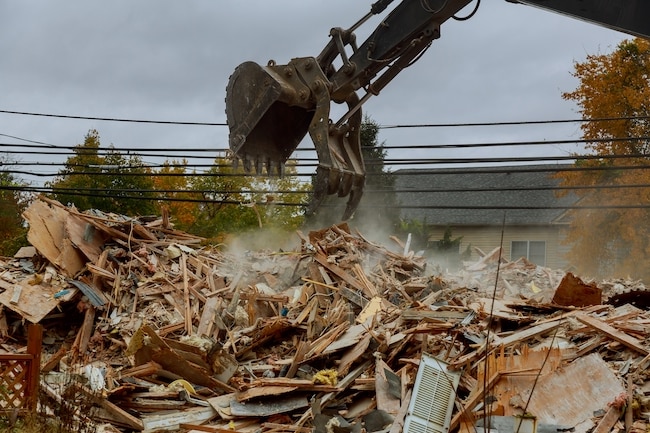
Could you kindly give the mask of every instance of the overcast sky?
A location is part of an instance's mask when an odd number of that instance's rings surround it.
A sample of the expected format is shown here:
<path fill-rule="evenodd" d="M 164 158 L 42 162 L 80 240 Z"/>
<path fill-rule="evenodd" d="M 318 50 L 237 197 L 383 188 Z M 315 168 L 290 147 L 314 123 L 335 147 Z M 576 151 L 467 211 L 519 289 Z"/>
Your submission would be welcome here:
<path fill-rule="evenodd" d="M 237 65 L 250 59 L 264 65 L 271 58 L 281 65 L 293 57 L 316 56 L 328 41 L 330 27 L 348 27 L 368 12 L 372 1 L 331 0 L 325 1 L 293 0 L 68 0 L 55 2 L 44 0 L 5 0 L 0 2 L 0 110 L 79 116 L 217 123 L 225 123 L 225 90 L 228 78 Z M 466 22 L 449 21 L 442 26 L 442 35 L 416 64 L 402 73 L 382 93 L 365 104 L 364 112 L 380 125 L 497 122 L 573 119 L 579 117 L 576 105 L 561 98 L 561 93 L 575 89 L 577 83 L 571 75 L 575 61 L 583 61 L 588 54 L 609 53 L 628 35 L 503 0 L 484 0 L 475 16 Z M 40 117 L 0 113 L 0 134 L 62 146 L 79 145 L 90 128 L 99 130 L 103 147 L 112 144 L 119 148 L 226 148 L 228 132 L 227 127 L 142 124 Z M 545 126 L 381 129 L 379 139 L 387 145 L 399 145 L 579 139 L 580 133 L 577 123 Z M 489 156 L 552 155 L 566 153 L 566 148 L 538 146 L 534 148 L 508 148 L 500 152 L 481 153 Z M 12 155 L 22 161 L 61 162 L 64 158 L 24 155 Z M 427 157 L 468 156 L 460 151 L 427 153 Z M 373 28 L 374 24 L 357 32 L 360 43 Z M 0 143 L 18 143 L 24 142 L 0 135 Z M 46 167 L 27 167 L 33 171 L 56 171 Z M 169 158 L 181 158 L 183 154 L 169 152 Z"/>

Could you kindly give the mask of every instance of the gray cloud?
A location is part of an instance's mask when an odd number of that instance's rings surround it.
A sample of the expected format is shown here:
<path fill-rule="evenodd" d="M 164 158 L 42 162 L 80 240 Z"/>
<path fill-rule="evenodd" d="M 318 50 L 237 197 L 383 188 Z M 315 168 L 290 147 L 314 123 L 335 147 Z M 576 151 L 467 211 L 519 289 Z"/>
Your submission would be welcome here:
<path fill-rule="evenodd" d="M 271 58 L 283 64 L 293 57 L 317 55 L 327 41 L 330 27 L 349 27 L 369 10 L 371 2 L 332 0 L 325 2 L 289 0 L 190 0 L 186 1 L 156 0 L 125 1 L 71 0 L 57 2 L 42 0 L 8 0 L 0 5 L 0 109 L 19 111 L 107 117 L 188 121 L 225 122 L 224 106 L 225 88 L 230 74 L 238 64 L 249 59 L 264 64 Z M 582 61 L 588 53 L 609 52 L 627 35 L 572 19 L 501 0 L 484 0 L 476 16 L 466 22 L 449 22 L 442 26 L 442 35 L 420 61 L 397 77 L 392 84 L 363 108 L 378 124 L 463 123 L 556 119 L 578 117 L 575 106 L 561 99 L 561 92 L 573 90 L 577 83 L 571 75 L 574 61 Z M 213 146 L 220 149 L 227 145 L 227 128 L 129 124 L 0 114 L 0 133 L 61 145 L 79 144 L 90 127 L 99 130 L 103 144 L 137 148 L 156 147 L 180 148 Z M 396 129 L 380 131 L 380 139 L 388 144 L 424 144 L 479 141 L 501 141 L 578 138 L 577 125 L 495 128 Z M 359 39 L 373 29 L 359 30 Z"/>

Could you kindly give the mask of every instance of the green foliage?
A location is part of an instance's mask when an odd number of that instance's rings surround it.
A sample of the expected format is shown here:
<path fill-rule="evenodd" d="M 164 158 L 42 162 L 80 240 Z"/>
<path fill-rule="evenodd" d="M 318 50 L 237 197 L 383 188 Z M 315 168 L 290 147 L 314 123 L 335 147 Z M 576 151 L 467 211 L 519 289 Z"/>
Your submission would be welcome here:
<path fill-rule="evenodd" d="M 94 209 L 128 215 L 146 215 L 155 212 L 153 188 L 153 180 L 150 169 L 144 166 L 140 156 L 124 155 L 112 147 L 106 152 L 100 153 L 100 138 L 97 130 L 91 130 L 85 135 L 84 143 L 74 147 L 75 155 L 68 158 L 63 168 L 53 181 L 45 184 L 53 189 L 52 197 L 65 204 L 73 204 L 80 210 Z"/>
<path fill-rule="evenodd" d="M 419 251 L 429 249 L 428 230 L 425 221 L 413 220 L 405 220 L 403 219 L 398 222 L 397 233 L 401 238 L 406 239 L 410 233 L 411 236 L 411 250 Z"/>
<path fill-rule="evenodd" d="M 443 238 L 437 241 L 434 245 L 434 250 L 441 253 L 458 252 L 462 240 L 462 236 L 454 239 L 452 239 L 452 231 L 451 227 L 447 227 L 443 235 Z"/>
<path fill-rule="evenodd" d="M 294 230 L 303 222 L 302 209 L 294 204 L 306 204 L 310 185 L 298 182 L 293 175 L 296 171 L 295 164 L 288 162 L 286 171 L 287 176 L 283 178 L 258 178 L 245 174 L 243 169 L 235 170 L 227 158 L 217 158 L 213 167 L 205 173 L 188 173 L 186 160 L 167 162 L 157 171 L 147 168 L 139 156 L 121 153 L 112 146 L 105 150 L 101 149 L 99 133 L 92 129 L 85 137 L 84 142 L 74 148 L 74 155 L 67 159 L 64 167 L 53 181 L 46 185 L 53 189 L 52 197 L 65 204 L 73 204 L 80 210 L 94 209 L 128 215 L 161 214 L 164 207 L 178 228 L 212 240 L 219 240 L 229 233 L 238 233 L 254 228 L 274 228 L 278 230 Z M 168 201 L 161 198 L 170 198 L 177 201 Z"/>
<path fill-rule="evenodd" d="M 304 218 L 304 207 L 308 202 L 311 189 L 311 184 L 301 182 L 293 175 L 297 172 L 295 162 L 289 161 L 286 166 L 285 171 L 286 175 L 280 178 L 276 177 L 269 177 L 255 182 L 255 189 L 270 191 L 269 193 L 257 193 L 252 196 L 252 201 L 256 203 L 264 203 L 266 204 L 260 213 L 264 226 L 286 231 L 293 231 L 302 225 Z"/>
<path fill-rule="evenodd" d="M 461 252 L 460 248 L 463 237 L 453 237 L 453 232 L 451 227 L 446 227 L 442 238 L 436 241 L 430 241 L 429 228 L 425 221 L 415 220 L 400 220 L 397 232 L 401 238 L 405 239 L 410 235 L 411 243 L 410 249 L 414 251 L 422 251 L 427 258 L 433 263 L 446 268 L 457 269 L 461 267 L 463 260 L 469 260 L 471 251 L 469 244 L 465 250 Z"/>
<path fill-rule="evenodd" d="M 399 212 L 396 206 L 396 198 L 394 192 L 394 177 L 384 164 L 387 153 L 383 142 L 379 143 L 379 125 L 366 114 L 362 123 L 360 131 L 362 150 L 367 175 L 365 188 L 366 192 L 361 202 L 355 218 L 362 221 L 374 220 L 383 227 L 395 227 L 399 220 Z"/>
<path fill-rule="evenodd" d="M 159 199 L 168 198 L 173 200 L 160 200 L 158 204 L 160 208 L 160 213 L 167 212 L 172 220 L 176 228 L 182 230 L 186 230 L 194 224 L 197 204 L 194 200 L 200 197 L 190 191 L 190 176 L 187 171 L 187 160 L 177 161 L 172 161 L 165 161 L 162 166 L 153 177 L 154 187 L 159 192 Z"/>
<path fill-rule="evenodd" d="M 0 171 L 0 255 L 7 256 L 11 256 L 22 246 L 27 245 L 26 235 L 27 229 L 23 224 L 22 213 L 25 209 L 28 203 L 28 198 L 20 192 L 18 188 L 25 185 L 21 181 L 12 174 L 5 171 Z M 0 157 L 0 167 L 4 162 L 8 162 L 8 158 L 4 157 Z"/>
<path fill-rule="evenodd" d="M 294 164 L 288 163 L 286 169 L 287 176 L 280 178 L 258 178 L 246 174 L 242 168 L 235 169 L 226 158 L 217 158 L 213 167 L 205 174 L 191 176 L 190 189 L 201 195 L 203 201 L 196 206 L 193 223 L 189 225 L 188 231 L 209 239 L 221 240 L 226 234 L 240 233 L 258 228 L 293 231 L 302 223 L 303 217 L 300 207 L 288 206 L 284 204 L 306 204 L 310 185 L 301 184 L 292 176 L 296 171 Z"/>

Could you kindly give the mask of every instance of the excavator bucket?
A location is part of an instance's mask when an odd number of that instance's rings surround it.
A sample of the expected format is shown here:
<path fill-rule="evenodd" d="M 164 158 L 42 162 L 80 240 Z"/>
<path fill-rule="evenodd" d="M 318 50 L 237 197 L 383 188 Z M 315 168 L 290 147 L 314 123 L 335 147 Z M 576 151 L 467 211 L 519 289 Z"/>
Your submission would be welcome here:
<path fill-rule="evenodd" d="M 276 65 L 271 61 L 265 68 L 253 62 L 246 62 L 237 67 L 231 76 L 227 87 L 226 104 L 227 121 L 230 129 L 229 146 L 237 158 L 243 160 L 244 168 L 249 172 L 253 167 L 258 175 L 266 168 L 266 173 L 282 175 L 284 164 L 308 132 L 318 155 L 319 164 L 314 180 L 314 189 L 311 202 L 307 209 L 307 214 L 314 213 L 328 194 L 336 194 L 340 197 L 349 196 L 343 220 L 351 217 L 360 201 L 365 180 L 365 171 L 360 148 L 359 131 L 361 120 L 361 110 L 354 111 L 337 125 L 329 119 L 331 99 L 327 86 L 328 81 L 314 57 L 294 58 L 286 65 Z M 346 101 L 349 107 L 358 106 L 359 100 L 353 91 Z"/>
<path fill-rule="evenodd" d="M 291 65 L 280 67 L 272 64 L 263 67 L 253 62 L 246 62 L 237 67 L 231 76 L 227 87 L 226 100 L 226 109 L 227 121 L 230 129 L 229 142 L 230 148 L 238 158 L 242 160 L 247 171 L 253 167 L 258 175 L 264 167 L 269 174 L 282 174 L 282 167 L 307 133 L 313 114 L 305 104 L 300 105 L 299 94 L 307 95 L 308 91 L 303 84 L 292 78 Z"/>

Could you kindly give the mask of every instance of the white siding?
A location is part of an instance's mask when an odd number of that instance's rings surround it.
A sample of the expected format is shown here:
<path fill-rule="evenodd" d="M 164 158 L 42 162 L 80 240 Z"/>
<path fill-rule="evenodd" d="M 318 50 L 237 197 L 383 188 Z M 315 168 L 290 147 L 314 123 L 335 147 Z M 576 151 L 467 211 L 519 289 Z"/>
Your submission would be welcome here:
<path fill-rule="evenodd" d="M 503 231 L 503 257 L 508 260 L 516 260 L 520 257 L 511 257 L 510 246 L 512 241 L 546 241 L 546 267 L 554 269 L 566 269 L 569 265 L 566 260 L 565 256 L 567 248 L 562 242 L 564 238 L 562 226 L 556 225 L 552 226 L 506 226 Z M 478 227 L 466 226 L 452 227 L 452 240 L 462 236 L 460 252 L 465 251 L 468 246 L 475 247 L 487 254 L 501 245 L 502 230 L 500 227 L 486 226 Z M 445 227 L 430 227 L 429 232 L 429 240 L 434 241 L 442 239 L 445 231 Z M 474 261 L 481 258 L 473 248 L 470 260 Z"/>

